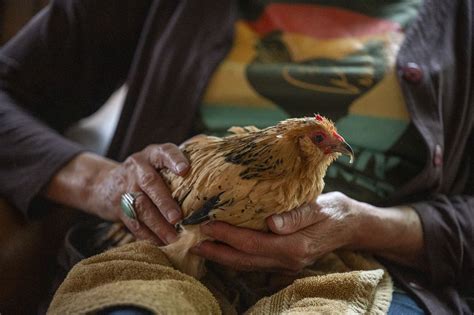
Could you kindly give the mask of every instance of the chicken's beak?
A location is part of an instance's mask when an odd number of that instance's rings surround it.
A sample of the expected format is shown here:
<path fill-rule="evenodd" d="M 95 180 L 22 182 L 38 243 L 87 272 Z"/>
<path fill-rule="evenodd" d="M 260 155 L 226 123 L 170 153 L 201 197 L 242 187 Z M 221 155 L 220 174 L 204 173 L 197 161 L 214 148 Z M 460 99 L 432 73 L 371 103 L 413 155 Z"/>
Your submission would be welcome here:
<path fill-rule="evenodd" d="M 354 152 L 350 145 L 346 142 L 345 141 L 341 141 L 333 150 L 334 152 L 338 152 L 349 156 L 350 158 L 350 162 L 352 165 L 354 158 Z"/>

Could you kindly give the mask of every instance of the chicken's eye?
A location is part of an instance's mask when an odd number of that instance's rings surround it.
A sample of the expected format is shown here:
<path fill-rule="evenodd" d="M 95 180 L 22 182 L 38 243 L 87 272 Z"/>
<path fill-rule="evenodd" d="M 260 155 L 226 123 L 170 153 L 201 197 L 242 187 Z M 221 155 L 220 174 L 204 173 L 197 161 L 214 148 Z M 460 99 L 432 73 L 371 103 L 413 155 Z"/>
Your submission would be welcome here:
<path fill-rule="evenodd" d="M 324 137 L 325 138 L 323 134 L 319 133 L 313 136 L 313 140 L 315 144 L 319 144 L 324 141 Z"/>

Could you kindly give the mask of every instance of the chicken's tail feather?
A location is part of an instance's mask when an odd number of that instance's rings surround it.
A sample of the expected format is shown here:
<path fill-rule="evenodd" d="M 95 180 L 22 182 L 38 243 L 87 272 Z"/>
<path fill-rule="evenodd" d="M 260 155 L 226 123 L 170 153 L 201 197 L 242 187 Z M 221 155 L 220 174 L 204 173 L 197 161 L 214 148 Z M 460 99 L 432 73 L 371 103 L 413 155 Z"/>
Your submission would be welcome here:
<path fill-rule="evenodd" d="M 183 226 L 183 230 L 179 234 L 178 238 L 175 242 L 161 248 L 175 268 L 183 272 L 199 279 L 205 274 L 204 259 L 196 255 L 189 253 L 189 249 L 208 238 L 200 232 L 199 226 L 195 225 L 189 225 L 187 226 Z"/>

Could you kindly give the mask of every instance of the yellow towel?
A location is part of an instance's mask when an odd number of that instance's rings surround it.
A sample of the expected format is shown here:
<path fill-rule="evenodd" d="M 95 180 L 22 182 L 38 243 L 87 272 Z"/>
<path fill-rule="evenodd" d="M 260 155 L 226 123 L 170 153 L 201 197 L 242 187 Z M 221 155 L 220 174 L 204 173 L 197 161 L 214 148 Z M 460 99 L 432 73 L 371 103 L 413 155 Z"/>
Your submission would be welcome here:
<path fill-rule="evenodd" d="M 159 314 L 235 314 L 236 296 L 228 297 L 229 290 L 224 290 L 230 280 L 224 276 L 224 280 L 211 270 L 205 279 L 201 282 L 172 268 L 165 255 L 155 246 L 147 242 L 135 242 L 86 259 L 74 267 L 56 293 L 47 314 L 82 314 L 97 311 L 114 305 L 137 305 Z M 391 278 L 383 267 L 373 260 L 351 252 L 341 252 L 328 255 L 306 270 L 296 279 L 291 277 L 265 274 L 265 278 L 270 280 L 277 287 L 286 281 L 287 286 L 273 294 L 260 299 L 246 313 L 251 314 L 385 314 L 390 304 L 393 288 Z M 264 277 L 263 272 L 255 274 Z"/>

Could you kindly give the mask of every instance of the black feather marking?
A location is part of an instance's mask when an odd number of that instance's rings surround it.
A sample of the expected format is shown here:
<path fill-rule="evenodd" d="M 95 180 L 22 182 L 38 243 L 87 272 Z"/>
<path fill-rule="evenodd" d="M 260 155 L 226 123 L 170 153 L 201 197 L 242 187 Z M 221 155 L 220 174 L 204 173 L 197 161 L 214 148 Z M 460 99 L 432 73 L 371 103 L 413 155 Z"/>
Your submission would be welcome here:
<path fill-rule="evenodd" d="M 220 143 L 220 148 L 227 163 L 243 166 L 243 170 L 239 173 L 240 178 L 244 180 L 255 180 L 263 178 L 273 178 L 278 177 L 282 170 L 280 169 L 284 161 L 273 154 L 274 146 L 274 142 L 262 141 L 261 137 L 265 135 L 265 131 L 259 132 L 251 133 L 245 137 L 244 141 L 237 137 L 230 136 L 228 141 Z"/>
<path fill-rule="evenodd" d="M 178 201 L 178 205 L 181 207 L 183 204 L 185 200 L 191 192 L 191 189 L 189 189 L 186 193 L 181 200 Z"/>
<path fill-rule="evenodd" d="M 204 204 L 201 208 L 196 210 L 196 211 L 186 218 L 182 220 L 181 225 L 192 225 L 201 223 L 210 219 L 209 214 L 210 211 L 220 206 L 220 196 L 224 193 L 222 192 L 210 198 Z"/>

